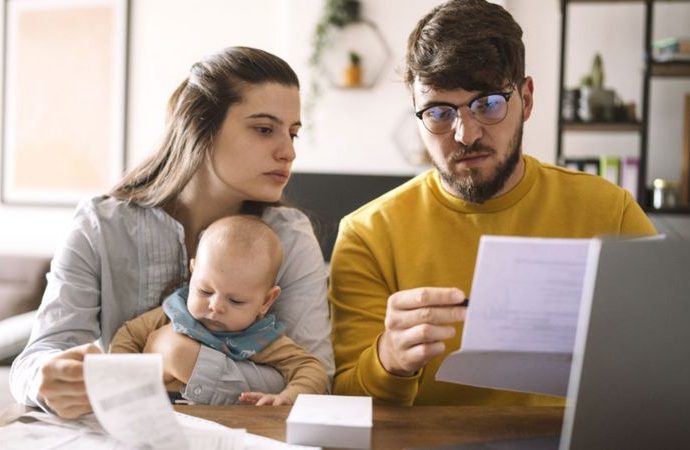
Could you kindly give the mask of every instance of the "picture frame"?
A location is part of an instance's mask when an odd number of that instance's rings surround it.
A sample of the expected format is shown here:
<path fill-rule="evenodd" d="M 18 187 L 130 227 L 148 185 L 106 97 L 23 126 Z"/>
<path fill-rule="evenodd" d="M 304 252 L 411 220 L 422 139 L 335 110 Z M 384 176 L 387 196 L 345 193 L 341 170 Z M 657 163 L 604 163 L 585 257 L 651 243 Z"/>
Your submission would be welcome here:
<path fill-rule="evenodd" d="M 105 192 L 119 180 L 126 166 L 126 113 L 129 0 L 3 0 L 5 29 L 3 52 L 2 148 L 0 199 L 4 204 L 72 206 L 86 196 Z"/>

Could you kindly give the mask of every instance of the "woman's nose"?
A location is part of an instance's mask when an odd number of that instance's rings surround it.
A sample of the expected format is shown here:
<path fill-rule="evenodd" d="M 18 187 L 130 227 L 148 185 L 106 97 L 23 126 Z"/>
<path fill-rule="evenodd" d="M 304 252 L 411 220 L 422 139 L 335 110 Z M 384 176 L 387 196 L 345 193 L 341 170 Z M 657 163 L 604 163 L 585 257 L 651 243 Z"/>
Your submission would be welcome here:
<path fill-rule="evenodd" d="M 276 150 L 275 156 L 278 160 L 287 162 L 291 162 L 295 159 L 296 155 L 295 149 L 294 147 L 294 143 L 291 137 L 280 144 L 280 145 Z"/>

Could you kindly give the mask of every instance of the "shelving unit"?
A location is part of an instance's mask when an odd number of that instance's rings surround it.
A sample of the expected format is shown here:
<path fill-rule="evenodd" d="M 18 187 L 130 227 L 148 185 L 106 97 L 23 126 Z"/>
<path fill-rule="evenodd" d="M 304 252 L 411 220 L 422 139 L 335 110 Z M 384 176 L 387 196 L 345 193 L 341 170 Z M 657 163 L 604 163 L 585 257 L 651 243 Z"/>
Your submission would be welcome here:
<path fill-rule="evenodd" d="M 562 121 L 561 123 L 563 131 L 573 131 L 596 132 L 639 132 L 643 127 L 643 122 L 568 122 Z"/>
<path fill-rule="evenodd" d="M 650 82 L 652 78 L 661 77 L 690 77 L 690 61 L 676 62 L 661 62 L 652 60 L 652 42 L 654 11 L 655 3 L 685 3 L 690 4 L 690 0 L 561 0 L 561 31 L 559 93 L 559 116 L 557 130 L 557 142 L 556 151 L 557 161 L 561 161 L 565 153 L 563 147 L 563 135 L 567 132 L 590 132 L 639 133 L 639 144 L 638 201 L 645 210 L 650 210 L 652 197 L 647 184 L 647 173 L 649 154 L 648 150 L 650 98 Z M 606 4 L 625 3 L 644 3 L 643 45 L 644 65 L 642 78 L 641 119 L 637 122 L 566 122 L 560 116 L 564 99 L 565 81 L 565 67 L 567 56 L 567 45 L 566 41 L 568 20 L 568 5 L 575 3 Z M 685 207 L 674 210 L 665 210 L 666 213 L 677 213 L 686 214 L 690 213 L 690 208 Z"/>

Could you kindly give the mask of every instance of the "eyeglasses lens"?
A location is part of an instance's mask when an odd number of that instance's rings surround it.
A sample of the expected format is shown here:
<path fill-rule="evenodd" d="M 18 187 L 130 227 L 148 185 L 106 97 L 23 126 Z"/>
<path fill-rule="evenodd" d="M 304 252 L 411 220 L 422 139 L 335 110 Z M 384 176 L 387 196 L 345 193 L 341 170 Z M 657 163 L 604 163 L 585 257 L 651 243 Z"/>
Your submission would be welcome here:
<path fill-rule="evenodd" d="M 497 94 L 492 94 L 487 96 L 476 99 L 469 104 L 470 111 L 475 119 L 482 124 L 489 125 L 497 123 L 503 120 L 507 113 L 507 100 L 503 95 Z M 458 115 L 457 108 L 445 105 L 440 105 L 431 107 L 424 111 L 422 118 L 424 125 L 431 133 L 438 134 L 443 134 L 449 132 L 456 126 Z"/>
<path fill-rule="evenodd" d="M 475 118 L 480 122 L 486 124 L 491 124 L 496 123 L 504 119 L 507 111 L 507 101 L 502 95 L 494 94 L 485 97 L 479 98 L 470 105 L 470 108 Z"/>

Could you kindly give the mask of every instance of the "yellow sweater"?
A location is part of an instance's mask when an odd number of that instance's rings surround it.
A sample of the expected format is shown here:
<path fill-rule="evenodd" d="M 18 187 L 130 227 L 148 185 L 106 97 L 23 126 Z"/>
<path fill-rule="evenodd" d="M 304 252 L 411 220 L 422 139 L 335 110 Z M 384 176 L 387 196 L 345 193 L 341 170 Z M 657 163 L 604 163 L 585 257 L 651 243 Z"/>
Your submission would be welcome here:
<path fill-rule="evenodd" d="M 269 365 L 275 367 L 283 375 L 287 384 L 283 392 L 288 395 L 293 404 L 300 393 L 311 394 L 326 394 L 329 390 L 329 380 L 325 369 L 319 360 L 309 353 L 287 336 L 282 335 L 258 353 L 249 358 L 256 363 Z M 109 353 L 142 353 L 146 344 L 148 337 L 151 333 L 169 323 L 169 319 L 164 312 L 162 307 L 157 307 L 127 322 L 118 330 L 113 338 L 109 349 Z M 184 386 L 178 379 L 166 383 L 166 389 L 171 392 L 178 392 Z"/>
<path fill-rule="evenodd" d="M 448 194 L 442 187 L 436 170 L 429 170 L 345 217 L 341 222 L 332 260 L 329 299 L 331 303 L 336 370 L 333 390 L 335 394 L 369 395 L 379 400 L 399 404 L 467 404 L 497 405 L 564 404 L 561 398 L 479 388 L 435 381 L 435 374 L 444 356 L 434 359 L 414 377 L 400 377 L 388 373 L 379 362 L 376 348 L 378 337 L 383 332 L 387 298 L 394 292 L 424 286 L 460 288 L 469 296 L 479 239 L 482 234 L 550 237 L 587 238 L 604 234 L 646 235 L 655 233 L 654 227 L 629 193 L 601 178 L 541 163 L 532 157 L 525 156 L 525 174 L 519 184 L 508 193 L 481 204 L 469 203 Z M 459 349 L 463 323 L 458 323 L 456 337 L 446 341 L 446 354 Z"/>

